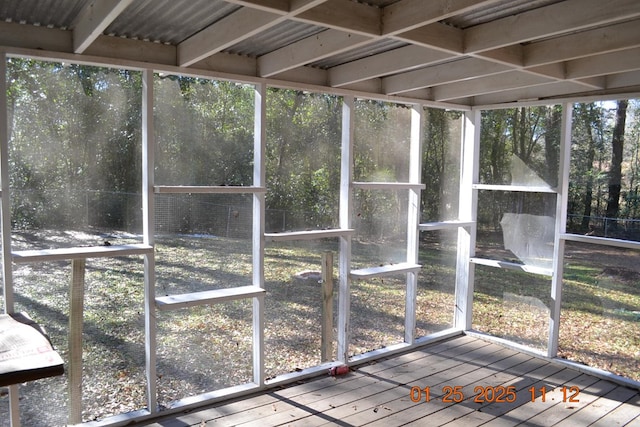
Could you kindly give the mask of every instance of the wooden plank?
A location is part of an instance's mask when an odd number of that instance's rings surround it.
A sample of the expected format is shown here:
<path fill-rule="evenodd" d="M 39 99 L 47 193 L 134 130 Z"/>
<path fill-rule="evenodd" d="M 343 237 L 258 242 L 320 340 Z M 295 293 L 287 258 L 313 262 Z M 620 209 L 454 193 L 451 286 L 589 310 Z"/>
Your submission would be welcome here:
<path fill-rule="evenodd" d="M 370 190 L 421 190 L 426 188 L 425 184 L 404 182 L 353 182 L 352 185 L 354 188 Z"/>
<path fill-rule="evenodd" d="M 585 425 L 592 425 L 617 407 L 621 406 L 628 400 L 634 396 L 638 396 L 638 392 L 634 390 L 624 387 L 617 387 L 610 383 L 613 388 L 610 392 L 604 394 L 604 389 L 597 392 L 592 401 L 583 402 L 582 393 L 577 397 L 581 400 L 580 404 L 585 406 L 579 413 L 580 424 Z M 559 427 L 569 427 L 576 424 L 576 420 L 571 417 L 556 425 Z M 587 388 L 586 392 L 590 392 Z"/>
<path fill-rule="evenodd" d="M 284 425 L 309 427 L 323 425 L 359 425 L 380 426 L 412 424 L 459 426 L 492 425 L 515 425 L 536 417 L 538 425 L 551 425 L 544 416 L 549 409 L 577 415 L 561 418 L 576 425 L 583 425 L 579 418 L 580 413 L 591 421 L 602 415 L 608 408 L 613 408 L 614 419 L 629 421 L 638 416 L 640 400 L 635 391 L 624 387 L 617 387 L 605 380 L 600 380 L 572 369 L 483 340 L 467 336 L 462 336 L 358 367 L 344 377 L 324 377 L 250 398 L 237 400 L 174 418 L 175 422 L 160 422 L 153 427 L 165 426 L 196 425 L 200 423 L 214 423 L 224 425 Z M 488 386 L 511 385 L 516 388 L 516 403 L 474 403 L 475 387 Z M 577 383 L 585 394 L 590 394 L 591 398 L 581 410 L 566 408 L 558 400 L 558 387 Z M 442 402 L 443 387 L 459 385 L 466 400 L 459 403 Z M 431 386 L 431 402 L 412 402 L 409 393 L 413 385 L 422 387 Z M 533 385 L 538 391 L 543 385 L 549 389 L 546 402 L 542 402 L 540 394 L 536 394 L 537 400 L 532 403 L 529 389 Z M 609 402 L 592 414 L 581 412 L 593 410 L 601 400 L 609 398 Z M 551 418 L 555 423 L 559 418 L 552 413 Z"/>
<path fill-rule="evenodd" d="M 130 244 L 128 245 L 96 246 L 86 247 L 64 248 L 52 249 L 32 250 L 16 251 L 12 253 L 12 259 L 14 263 L 25 263 L 67 260 L 106 257 L 152 254 L 154 250 L 153 246 L 148 244 Z"/>
<path fill-rule="evenodd" d="M 627 425 L 631 426 L 632 421 L 635 421 L 635 424 L 640 424 L 640 392 L 636 391 L 635 395 L 630 398 L 614 409 L 609 411 L 601 418 L 596 422 L 592 424 L 592 427 L 608 427 L 616 425 Z"/>
<path fill-rule="evenodd" d="M 82 350 L 83 313 L 85 265 L 86 261 L 83 259 L 74 259 L 72 262 L 72 271 L 70 293 L 69 320 L 69 357 L 68 378 L 69 396 L 68 400 L 69 410 L 69 420 L 70 424 L 77 424 L 82 422 Z"/>
<path fill-rule="evenodd" d="M 333 253 L 329 251 L 323 253 L 322 258 L 322 287 L 321 296 L 322 300 L 321 313 L 321 363 L 332 361 L 333 351 Z"/>
<path fill-rule="evenodd" d="M 533 266 L 504 261 L 493 260 L 475 257 L 471 257 L 469 261 L 474 264 L 484 265 L 492 267 L 523 271 L 529 273 L 542 275 L 547 276 L 552 276 L 554 270 L 550 269 Z"/>
<path fill-rule="evenodd" d="M 236 194 L 249 194 L 266 193 L 266 188 L 261 186 L 189 186 L 183 185 L 179 186 L 157 185 L 154 188 L 154 192 L 158 194 Z"/>
<path fill-rule="evenodd" d="M 225 302 L 240 299 L 258 297 L 262 297 L 267 293 L 264 289 L 254 286 L 244 286 L 240 287 L 220 289 L 198 292 L 160 297 L 156 298 L 156 307 L 160 310 L 171 310 L 188 307 Z"/>
<path fill-rule="evenodd" d="M 364 407 L 355 415 L 346 417 L 342 420 L 355 425 L 401 425 L 434 413 L 445 408 L 450 404 L 443 402 L 442 398 L 445 387 L 472 385 L 478 382 L 487 375 L 491 375 L 494 371 L 480 371 L 479 369 L 501 360 L 515 358 L 511 363 L 518 363 L 522 361 L 521 355 L 497 345 L 490 345 L 482 349 L 486 351 L 493 351 L 487 355 L 478 354 L 474 357 L 475 363 L 466 363 L 454 364 L 448 369 L 424 378 L 415 379 L 404 386 L 395 387 L 388 392 L 374 396 L 366 402 L 374 406 Z M 433 398 L 428 402 L 411 400 L 409 395 L 410 389 L 413 385 L 423 389 L 429 387 Z"/>
<path fill-rule="evenodd" d="M 544 381 L 547 391 L 544 396 L 544 402 L 542 395 L 538 395 L 535 402 L 520 406 L 515 409 L 504 414 L 504 417 L 496 418 L 485 425 L 493 427 L 514 425 L 508 421 L 513 419 L 527 421 L 527 423 L 540 423 L 551 426 L 565 418 L 570 414 L 572 410 L 562 403 L 562 387 L 569 385 L 578 385 L 583 388 L 598 381 L 595 378 L 587 375 L 582 375 L 578 372 L 570 369 L 565 369 L 549 378 Z M 538 389 L 543 386 L 537 386 Z"/>
<path fill-rule="evenodd" d="M 351 277 L 354 278 L 361 279 L 373 277 L 378 277 L 402 273 L 416 273 L 422 267 L 420 264 L 406 263 L 400 263 L 396 264 L 393 264 L 354 270 L 350 272 Z"/>
<path fill-rule="evenodd" d="M 442 356 L 428 356 L 409 363 L 398 364 L 398 360 L 395 358 L 388 360 L 395 365 L 383 372 L 384 381 L 380 376 L 365 372 L 359 369 L 345 377 L 337 379 L 338 383 L 325 392 L 306 394 L 295 399 L 296 406 L 290 407 L 276 407 L 277 411 L 268 411 L 265 419 L 261 411 L 262 418 L 251 417 L 252 422 L 245 425 L 277 425 L 284 422 L 288 424 L 295 420 L 299 420 L 302 425 L 308 425 L 309 416 L 322 413 L 321 419 L 334 421 L 342 419 L 343 413 L 353 413 L 364 399 L 390 390 L 399 389 L 401 393 L 407 394 L 406 387 L 398 387 L 398 383 L 404 383 L 406 379 L 415 378 L 418 373 L 422 374 L 428 372 L 428 368 L 439 366 L 441 371 L 447 371 L 451 366 L 462 363 L 450 357 Z M 502 350 L 499 346 L 485 343 L 473 343 L 486 349 L 482 354 L 489 354 Z M 241 421 L 237 418 L 230 420 L 234 424 Z M 343 412 L 333 411 L 342 407 Z M 491 349 L 486 353 L 487 348 Z"/>
<path fill-rule="evenodd" d="M 481 184 L 473 184 L 472 188 L 476 190 L 486 190 L 499 191 L 520 192 L 543 193 L 551 193 L 556 194 L 556 190 L 550 187 L 533 186 L 511 185 L 503 185 Z"/>
<path fill-rule="evenodd" d="M 311 240 L 325 238 L 330 238 L 351 236 L 355 231 L 352 229 L 328 229 L 326 230 L 312 230 L 288 232 L 276 233 L 265 233 L 264 236 L 269 241 L 284 241 L 307 240 Z"/>
<path fill-rule="evenodd" d="M 460 227 L 469 227 L 475 225 L 475 222 L 471 221 L 453 220 L 449 221 L 433 222 L 427 223 L 423 223 L 419 224 L 419 229 L 422 231 L 428 231 L 456 229 Z"/>

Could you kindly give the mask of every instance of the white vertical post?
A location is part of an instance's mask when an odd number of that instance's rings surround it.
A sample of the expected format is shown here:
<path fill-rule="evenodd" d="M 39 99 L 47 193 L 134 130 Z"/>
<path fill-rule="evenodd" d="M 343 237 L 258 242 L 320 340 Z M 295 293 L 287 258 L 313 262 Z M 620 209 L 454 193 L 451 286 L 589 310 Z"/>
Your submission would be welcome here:
<path fill-rule="evenodd" d="M 14 313 L 14 303 L 12 269 L 11 240 L 11 219 L 10 214 L 11 210 L 9 183 L 9 129 L 7 103 L 7 60 L 6 53 L 2 52 L 0 56 L 0 176 L 1 202 L 0 213 L 2 241 L 2 268 L 4 309 L 4 313 Z M 18 385 L 10 385 L 9 391 L 10 425 L 14 427 L 20 427 L 19 398 L 19 390 Z"/>
<path fill-rule="evenodd" d="M 345 96 L 343 100 L 342 117 L 342 142 L 339 220 L 341 229 L 351 229 L 352 205 L 351 183 L 353 172 L 353 145 L 355 125 L 355 100 L 353 96 Z M 351 236 L 344 235 L 340 237 L 339 270 L 338 314 L 337 337 L 337 360 L 346 363 L 348 359 L 350 332 L 350 280 L 351 258 Z"/>
<path fill-rule="evenodd" d="M 410 155 L 409 174 L 409 182 L 413 184 L 419 184 L 421 181 L 422 159 L 423 107 L 420 105 L 414 105 L 411 111 Z M 419 226 L 421 209 L 420 208 L 420 189 L 409 189 L 407 223 L 407 263 L 417 264 L 419 260 Z M 411 344 L 415 341 L 416 316 L 417 302 L 417 291 L 418 273 L 407 273 L 406 284 L 405 325 L 405 342 Z"/>
<path fill-rule="evenodd" d="M 254 124 L 254 166 L 253 185 L 259 187 L 266 187 L 265 151 L 266 139 L 266 102 L 267 88 L 265 83 L 256 85 L 255 91 Z M 265 245 L 264 241 L 265 223 L 265 194 L 257 191 L 253 196 L 253 243 L 252 248 L 253 254 L 252 258 L 253 266 L 253 285 L 264 289 L 264 251 Z M 265 377 L 264 372 L 264 297 L 255 297 L 253 301 L 253 364 L 254 382 L 260 386 L 264 384 Z"/>
<path fill-rule="evenodd" d="M 83 380 L 82 376 L 83 368 L 82 358 L 83 354 L 83 320 L 84 298 L 85 276 L 85 259 L 73 259 L 72 264 L 71 286 L 69 294 L 70 298 L 69 311 L 69 325 L 68 352 L 69 356 L 68 379 L 69 400 L 68 403 L 68 420 L 70 424 L 78 424 L 82 422 L 82 384 Z"/>
<path fill-rule="evenodd" d="M 481 110 L 473 110 L 464 113 L 464 121 L 461 151 L 461 164 L 459 202 L 459 220 L 473 222 L 472 227 L 459 227 L 458 232 L 455 299 L 454 327 L 463 330 L 471 329 L 474 280 L 474 266 L 470 262 L 470 258 L 474 255 L 476 238 L 477 202 L 477 191 L 473 189 L 473 184 L 478 180 Z"/>
<path fill-rule="evenodd" d="M 556 205 L 556 222 L 554 242 L 553 273 L 551 287 L 551 300 L 548 347 L 547 351 L 548 357 L 556 357 L 558 350 L 560 316 L 562 296 L 563 265 L 565 242 L 560 236 L 566 232 L 566 225 L 571 147 L 572 119 L 573 105 L 566 102 L 563 106 L 560 141 L 560 156 L 558 176 L 558 189 Z"/>
<path fill-rule="evenodd" d="M 154 70 L 146 69 L 142 75 L 142 184 L 143 218 L 143 235 L 144 243 L 153 246 L 154 242 L 155 224 L 154 188 L 154 161 L 155 147 L 153 114 L 154 94 L 153 90 L 154 80 Z M 147 386 L 147 400 L 148 410 L 152 413 L 157 412 L 156 338 L 157 329 L 155 305 L 155 258 L 154 253 L 144 254 L 144 277 L 145 295 L 144 299 L 145 319 L 145 351 Z"/>

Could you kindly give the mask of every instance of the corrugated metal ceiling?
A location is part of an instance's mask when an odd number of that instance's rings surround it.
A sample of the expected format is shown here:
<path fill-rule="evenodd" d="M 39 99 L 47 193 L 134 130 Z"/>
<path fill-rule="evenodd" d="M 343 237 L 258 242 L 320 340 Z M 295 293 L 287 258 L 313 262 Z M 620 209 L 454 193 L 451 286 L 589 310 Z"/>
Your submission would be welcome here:
<path fill-rule="evenodd" d="M 48 27 L 65 29 L 71 27 L 74 18 L 82 9 L 89 0 L 5 0 L 0 3 L 0 20 L 5 21 L 23 23 Z"/>
<path fill-rule="evenodd" d="M 154 41 L 171 44 L 177 44 L 203 29 L 237 10 L 241 7 L 221 0 L 194 0 L 186 1 L 164 0 L 136 0 L 106 29 L 105 34 L 123 37 Z"/>

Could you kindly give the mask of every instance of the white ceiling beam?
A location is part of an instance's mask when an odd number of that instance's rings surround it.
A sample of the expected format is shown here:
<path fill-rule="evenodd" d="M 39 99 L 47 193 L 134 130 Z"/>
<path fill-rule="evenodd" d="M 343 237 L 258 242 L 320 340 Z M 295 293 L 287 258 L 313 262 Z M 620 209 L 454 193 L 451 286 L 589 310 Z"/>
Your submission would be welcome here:
<path fill-rule="evenodd" d="M 547 63 L 563 61 L 640 46 L 640 21 L 637 20 L 573 34 L 533 43 L 523 46 L 524 66 L 542 65 Z"/>
<path fill-rule="evenodd" d="M 395 39 L 405 41 L 409 43 L 415 44 L 435 49 L 454 54 L 462 54 L 464 49 L 464 31 L 441 23 L 434 23 L 392 36 Z"/>
<path fill-rule="evenodd" d="M 0 46 L 8 46 L 22 48 L 66 52 L 73 52 L 72 32 L 63 30 L 53 29 L 45 27 L 21 24 L 13 22 L 8 22 L 0 21 Z"/>
<path fill-rule="evenodd" d="M 293 20 L 304 22 L 329 28 L 338 29 L 357 34 L 373 36 L 380 36 L 382 27 L 381 18 L 381 9 L 364 4 L 345 0 L 329 0 L 324 3 L 292 17 Z"/>
<path fill-rule="evenodd" d="M 290 2 L 257 0 L 249 1 L 229 0 L 228 2 L 246 6 L 238 10 L 206 28 L 178 45 L 178 57 L 177 61 L 180 66 L 187 67 L 227 48 L 278 24 L 289 18 L 306 11 L 323 3 L 328 0 L 294 0 Z"/>
<path fill-rule="evenodd" d="M 338 87 L 381 76 L 406 71 L 446 60 L 452 57 L 452 55 L 444 52 L 420 46 L 409 45 L 334 67 L 329 70 L 329 83 L 331 86 Z"/>
<path fill-rule="evenodd" d="M 467 12 L 476 8 L 485 6 L 495 3 L 500 0 L 431 0 L 427 1 L 421 0 L 402 0 L 387 6 L 383 9 L 382 20 L 382 34 L 388 35 L 403 33 L 425 25 L 437 22 L 455 15 Z"/>
<path fill-rule="evenodd" d="M 73 48 L 75 53 L 83 53 L 123 11 L 127 7 L 134 1 L 132 0 L 93 0 L 87 4 L 79 13 L 73 24 Z"/>
<path fill-rule="evenodd" d="M 225 0 L 225 2 L 238 5 L 260 10 L 271 13 L 281 14 L 283 15 L 289 12 L 290 6 L 289 0 Z"/>
<path fill-rule="evenodd" d="M 607 89 L 623 88 L 632 87 L 636 87 L 640 86 L 640 71 L 632 71 L 630 72 L 615 74 L 607 76 Z"/>
<path fill-rule="evenodd" d="M 606 88 L 606 76 L 598 76 L 594 77 L 587 78 L 574 80 L 574 82 L 594 89 L 602 89 Z"/>
<path fill-rule="evenodd" d="M 524 57 L 523 46 L 519 44 L 508 46 L 486 51 L 472 54 L 472 56 L 489 60 L 495 62 L 520 68 L 520 67 L 524 66 Z"/>
<path fill-rule="evenodd" d="M 179 44 L 177 48 L 178 65 L 187 67 L 227 48 L 245 39 L 261 32 L 284 20 L 283 16 L 245 7 L 238 10 L 222 19 Z"/>
<path fill-rule="evenodd" d="M 532 101 L 545 98 L 572 94 L 584 90 L 584 86 L 571 82 L 556 82 L 532 87 L 528 87 L 512 90 L 499 92 L 476 96 L 474 100 L 474 105 L 488 105 L 508 103 L 519 101 Z"/>
<path fill-rule="evenodd" d="M 466 58 L 413 71 L 382 78 L 383 86 L 383 90 L 385 94 L 397 94 L 434 86 L 462 81 L 477 77 L 479 75 L 485 76 L 512 71 L 511 67 L 475 58 Z"/>
<path fill-rule="evenodd" d="M 442 101 L 497 92 L 549 83 L 551 79 L 517 71 L 510 71 L 510 72 L 479 78 L 472 79 L 438 86 L 432 88 L 433 99 L 437 101 Z"/>
<path fill-rule="evenodd" d="M 464 32 L 464 39 L 465 53 L 480 52 L 541 38 L 583 29 L 592 26 L 603 25 L 640 16 L 640 9 L 637 4 L 637 0 L 611 0 L 604 2 L 600 0 L 568 0 L 468 28 Z"/>
<path fill-rule="evenodd" d="M 346 51 L 371 42 L 370 37 L 330 29 L 315 35 L 306 38 L 258 58 L 258 69 L 260 77 L 269 77 L 288 70 Z"/>
<path fill-rule="evenodd" d="M 581 79 L 589 77 L 626 72 L 640 69 L 640 48 L 636 48 L 627 50 L 610 53 L 602 55 L 583 58 L 567 61 L 566 66 L 567 73 L 566 76 L 569 79 Z"/>

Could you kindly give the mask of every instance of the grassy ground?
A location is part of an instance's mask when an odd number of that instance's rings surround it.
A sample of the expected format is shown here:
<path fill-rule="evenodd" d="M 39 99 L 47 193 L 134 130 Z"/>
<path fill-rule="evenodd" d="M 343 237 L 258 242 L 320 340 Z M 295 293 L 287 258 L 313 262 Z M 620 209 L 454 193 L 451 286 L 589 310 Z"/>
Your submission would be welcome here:
<path fill-rule="evenodd" d="M 84 339 L 84 419 L 95 419 L 145 407 L 143 277 L 143 266 L 140 257 L 89 260 L 87 264 Z M 640 380 L 640 274 L 631 254 L 615 252 L 606 256 L 570 247 L 568 251 L 560 341 L 561 356 Z M 238 301 L 158 314 L 157 359 L 159 404 L 167 406 L 177 399 L 252 381 L 252 302 Z M 336 242 L 267 244 L 265 255 L 265 365 L 268 378 L 320 364 L 321 287 L 316 278 L 300 279 L 298 273 L 320 270 L 322 252 L 337 252 Z M 550 283 L 546 278 L 484 267 L 477 269 L 474 308 L 474 328 L 538 348 L 546 348 Z M 157 295 L 163 295 L 217 288 L 251 284 L 251 241 L 218 238 L 213 236 L 168 236 L 157 240 Z M 352 282 L 350 354 L 357 354 L 404 341 L 405 281 L 399 278 L 378 278 Z M 37 320 L 46 325 L 56 347 L 67 360 L 69 262 L 58 262 L 16 266 L 15 286 L 18 309 L 27 311 Z M 421 247 L 416 336 L 425 336 L 452 326 L 455 274 L 454 237 L 450 235 L 424 242 Z M 24 425 L 63 425 L 66 421 L 66 376 L 31 383 L 21 389 Z M 14 240 L 17 248 L 101 244 L 105 238 L 114 244 L 135 242 L 135 236 L 82 234 L 40 233 L 17 235 Z M 404 251 L 402 245 L 353 243 L 353 265 L 364 266 L 396 261 L 394 253 Z M 0 421 L 7 405 L 6 398 L 0 397 Z M 334 306 L 334 326 L 338 309 Z"/>

